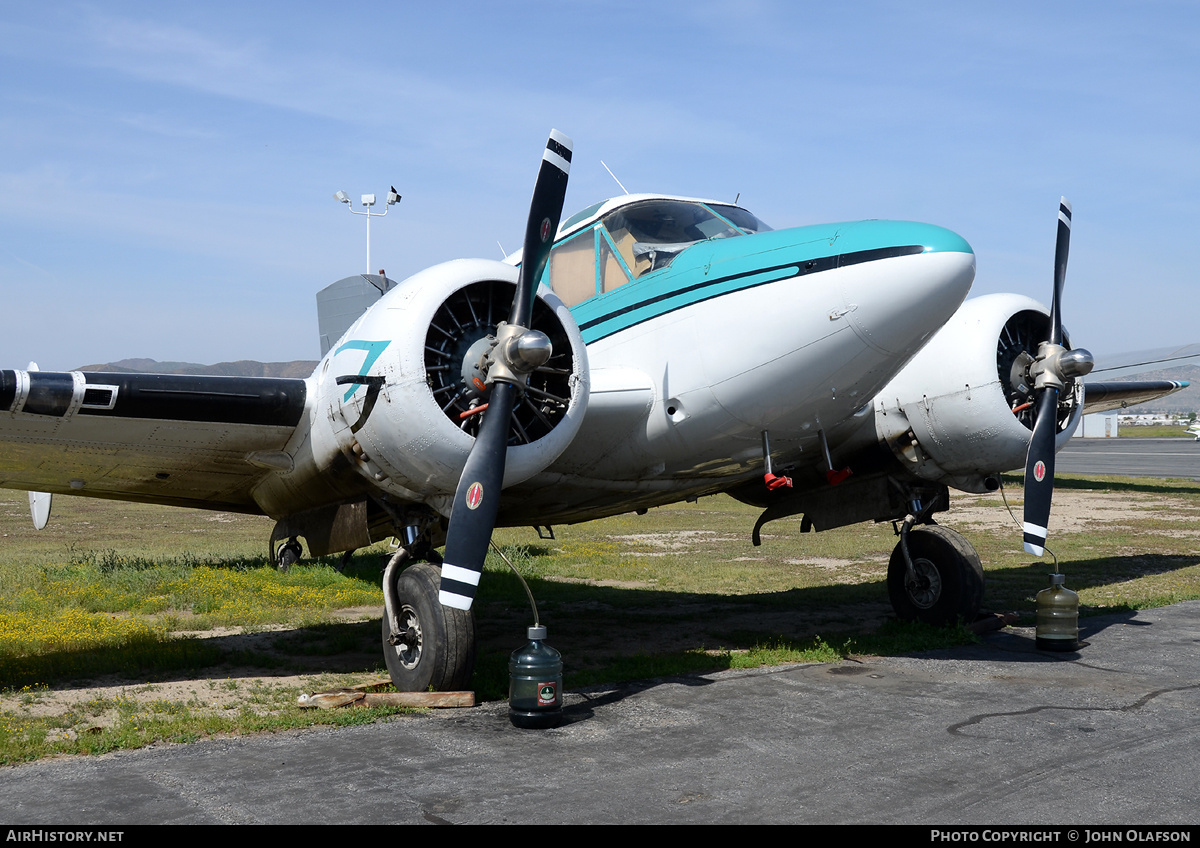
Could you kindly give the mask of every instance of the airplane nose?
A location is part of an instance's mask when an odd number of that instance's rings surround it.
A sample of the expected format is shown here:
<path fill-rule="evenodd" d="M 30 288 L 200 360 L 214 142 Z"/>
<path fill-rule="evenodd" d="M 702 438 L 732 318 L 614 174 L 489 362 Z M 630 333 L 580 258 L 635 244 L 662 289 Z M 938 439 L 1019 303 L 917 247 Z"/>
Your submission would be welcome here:
<path fill-rule="evenodd" d="M 846 318 L 863 342 L 879 352 L 892 356 L 909 357 L 948 320 L 967 296 L 975 275 L 975 257 L 968 243 L 952 231 L 931 225 L 881 221 L 867 221 L 852 225 L 839 235 L 844 257 L 862 259 L 839 277 Z"/>

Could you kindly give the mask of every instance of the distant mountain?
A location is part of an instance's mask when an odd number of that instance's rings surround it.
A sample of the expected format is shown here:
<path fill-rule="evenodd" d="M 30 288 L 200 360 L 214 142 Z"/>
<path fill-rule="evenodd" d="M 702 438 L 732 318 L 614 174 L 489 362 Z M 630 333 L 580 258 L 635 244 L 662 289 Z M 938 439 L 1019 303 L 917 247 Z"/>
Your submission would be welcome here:
<path fill-rule="evenodd" d="M 164 362 L 143 358 L 131 358 L 112 363 L 86 365 L 72 370 L 138 373 L 154 373 L 226 376 L 302 378 L 310 377 L 318 362 L 305 360 L 265 363 L 249 360 L 219 363 L 212 365 L 170 361 Z"/>

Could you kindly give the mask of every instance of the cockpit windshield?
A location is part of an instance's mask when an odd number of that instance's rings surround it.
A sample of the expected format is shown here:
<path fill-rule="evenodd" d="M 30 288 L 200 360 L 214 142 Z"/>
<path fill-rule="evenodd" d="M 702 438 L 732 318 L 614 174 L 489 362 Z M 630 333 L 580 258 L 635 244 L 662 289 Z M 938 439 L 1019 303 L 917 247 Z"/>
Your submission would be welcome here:
<path fill-rule="evenodd" d="M 712 203 L 708 205 L 711 209 L 747 233 L 757 233 L 769 231 L 773 229 L 748 211 L 736 206 Z"/>
<path fill-rule="evenodd" d="M 604 216 L 603 221 L 611 233 L 626 228 L 640 241 L 659 244 L 690 243 L 708 238 L 719 238 L 738 234 L 735 230 L 700 203 L 657 199 L 630 204 Z"/>
<path fill-rule="evenodd" d="M 616 247 L 625 257 L 635 276 L 666 266 L 681 251 L 694 243 L 708 239 L 730 237 L 740 235 L 740 231 L 699 203 L 661 199 L 631 203 L 603 216 L 602 222 L 611 236 Z"/>

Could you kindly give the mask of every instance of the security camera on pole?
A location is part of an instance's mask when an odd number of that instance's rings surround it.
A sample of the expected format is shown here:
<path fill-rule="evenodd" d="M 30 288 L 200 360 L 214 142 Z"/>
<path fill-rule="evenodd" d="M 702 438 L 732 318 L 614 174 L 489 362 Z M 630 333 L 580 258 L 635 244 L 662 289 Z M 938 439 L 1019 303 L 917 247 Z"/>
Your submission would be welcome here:
<path fill-rule="evenodd" d="M 352 214 L 363 215 L 367 216 L 367 274 L 373 273 L 370 257 L 370 218 L 386 216 L 388 209 L 377 213 L 370 210 L 376 204 L 376 196 L 372 194 L 362 194 L 361 203 L 365 211 L 357 211 L 352 208 L 352 201 L 345 191 L 338 190 L 334 195 L 334 199 L 345 204 Z M 386 199 L 386 203 L 388 207 L 398 203 L 401 199 L 394 186 L 391 186 Z"/>

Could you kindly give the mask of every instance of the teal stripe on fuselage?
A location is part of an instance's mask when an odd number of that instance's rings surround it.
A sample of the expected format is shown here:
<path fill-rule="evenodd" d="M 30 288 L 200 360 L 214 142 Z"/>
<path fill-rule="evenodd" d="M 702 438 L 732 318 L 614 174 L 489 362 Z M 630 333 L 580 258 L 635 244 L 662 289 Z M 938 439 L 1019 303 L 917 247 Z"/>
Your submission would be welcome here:
<path fill-rule="evenodd" d="M 649 273 L 621 287 L 575 305 L 571 311 L 581 329 L 585 343 L 591 343 L 632 326 L 704 300 L 769 283 L 795 278 L 803 285 L 802 277 L 837 267 L 836 257 L 846 257 L 846 264 L 879 260 L 910 246 L 908 253 L 951 252 L 974 253 L 967 242 L 958 234 L 940 227 L 912 222 L 880 221 L 860 221 L 795 228 L 700 242 L 682 251 L 668 267 Z"/>

